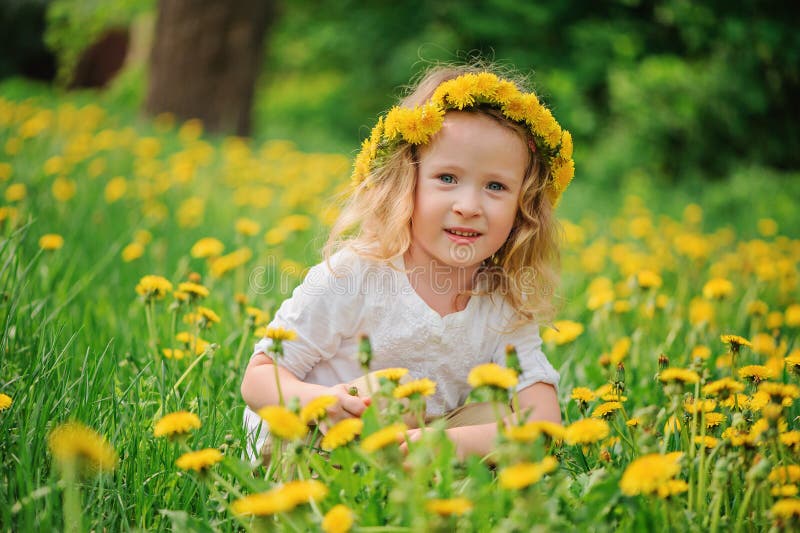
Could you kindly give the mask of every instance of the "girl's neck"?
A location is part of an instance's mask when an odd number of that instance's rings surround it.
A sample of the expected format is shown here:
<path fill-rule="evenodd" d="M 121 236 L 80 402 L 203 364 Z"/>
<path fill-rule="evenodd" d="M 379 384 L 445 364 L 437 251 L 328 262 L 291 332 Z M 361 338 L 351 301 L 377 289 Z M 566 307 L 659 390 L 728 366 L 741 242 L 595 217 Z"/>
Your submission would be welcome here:
<path fill-rule="evenodd" d="M 454 312 L 464 310 L 469 300 L 469 292 L 473 289 L 475 275 L 480 265 L 465 267 L 451 267 L 447 265 L 443 265 L 424 254 L 416 253 L 412 246 L 403 256 L 405 270 L 411 285 L 420 297 L 442 316 Z"/>

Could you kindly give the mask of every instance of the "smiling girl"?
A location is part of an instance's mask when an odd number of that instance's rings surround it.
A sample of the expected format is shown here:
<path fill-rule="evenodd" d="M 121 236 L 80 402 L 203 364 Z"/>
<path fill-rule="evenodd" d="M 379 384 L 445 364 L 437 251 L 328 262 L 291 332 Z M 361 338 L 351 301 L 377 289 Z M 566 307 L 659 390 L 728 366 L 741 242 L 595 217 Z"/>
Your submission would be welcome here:
<path fill-rule="evenodd" d="M 561 421 L 556 391 L 559 376 L 540 349 L 539 324 L 548 324 L 554 313 L 552 295 L 558 280 L 557 225 L 552 211 L 573 175 L 572 140 L 533 93 L 525 91 L 521 83 L 496 75 L 484 67 L 468 66 L 432 69 L 400 103 L 379 120 L 356 159 L 352 193 L 330 235 L 324 251 L 325 261 L 312 268 L 303 282 L 281 306 L 270 325 L 295 331 L 297 339 L 287 344 L 277 372 L 284 398 L 298 397 L 301 406 L 324 394 L 339 399 L 327 412 L 332 420 L 360 416 L 369 404 L 369 397 L 348 395 L 349 386 L 363 374 L 356 357 L 360 334 L 370 335 L 373 355 L 370 370 L 407 367 L 411 379 L 429 378 L 436 382 L 436 393 L 427 399 L 427 418 L 446 417 L 461 410 L 471 389 L 466 379 L 472 367 L 491 362 L 504 365 L 507 345 L 516 347 L 521 369 L 518 383 L 519 415 L 529 420 Z M 263 442 L 262 420 L 253 411 L 281 401 L 273 360 L 267 355 L 271 341 L 265 338 L 257 344 L 240 388 L 247 405 L 244 424 Z M 456 417 L 447 431 L 460 455 L 488 453 L 498 428 L 492 411 Z M 411 430 L 408 439 L 419 438 L 418 430 Z"/>

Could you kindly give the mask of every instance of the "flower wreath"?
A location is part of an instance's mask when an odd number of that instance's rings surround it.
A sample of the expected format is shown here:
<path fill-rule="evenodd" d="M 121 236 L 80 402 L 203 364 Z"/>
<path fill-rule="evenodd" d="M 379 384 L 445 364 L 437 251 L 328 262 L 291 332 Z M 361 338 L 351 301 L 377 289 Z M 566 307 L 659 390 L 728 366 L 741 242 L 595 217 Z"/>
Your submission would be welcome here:
<path fill-rule="evenodd" d="M 528 144 L 550 171 L 548 194 L 552 203 L 556 204 L 574 176 L 573 148 L 571 134 L 566 130 L 562 129 L 549 110 L 542 105 L 535 94 L 521 92 L 514 83 L 500 78 L 493 73 L 483 72 L 465 74 L 439 84 L 428 102 L 414 108 L 394 107 L 384 116 L 380 117 L 370 136 L 363 141 L 361 150 L 355 159 L 352 180 L 354 186 L 369 185 L 369 177 L 374 170 L 382 165 L 388 155 L 404 142 L 414 145 L 424 145 L 441 129 L 446 111 L 461 110 L 483 106 L 498 108 L 508 119 L 526 126 L 532 135 L 533 142 Z"/>

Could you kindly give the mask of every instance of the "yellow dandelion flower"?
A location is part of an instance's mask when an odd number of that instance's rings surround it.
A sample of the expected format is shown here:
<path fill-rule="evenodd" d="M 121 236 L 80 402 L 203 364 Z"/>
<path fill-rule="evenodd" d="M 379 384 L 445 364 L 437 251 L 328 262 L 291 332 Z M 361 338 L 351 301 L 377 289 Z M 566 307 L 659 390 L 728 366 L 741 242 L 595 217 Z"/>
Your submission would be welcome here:
<path fill-rule="evenodd" d="M 448 81 L 442 84 L 447 86 L 446 91 L 446 99 L 447 103 L 460 110 L 470 106 L 474 105 L 474 93 L 476 86 L 476 80 L 475 76 L 467 74 Z"/>
<path fill-rule="evenodd" d="M 3 393 L 0 393 L 0 412 L 4 411 L 10 408 L 13 402 L 12 398 L 10 396 Z"/>
<path fill-rule="evenodd" d="M 784 318 L 783 314 L 779 311 L 774 311 L 767 314 L 766 318 L 765 323 L 766 328 L 771 330 L 781 328 L 784 323 Z"/>
<path fill-rule="evenodd" d="M 253 321 L 253 326 L 259 326 L 265 324 L 269 321 L 269 314 L 258 308 L 250 306 L 245 308 L 245 313 L 247 317 Z"/>
<path fill-rule="evenodd" d="M 724 398 L 726 398 L 732 394 L 738 393 L 744 390 L 745 385 L 729 377 L 726 377 L 719 380 L 714 381 L 707 384 L 702 387 L 703 394 L 710 396 L 718 396 Z"/>
<path fill-rule="evenodd" d="M 276 489 L 284 495 L 294 506 L 307 503 L 318 502 L 325 498 L 330 490 L 321 481 L 310 479 L 312 480 L 297 480 L 288 482 Z"/>
<path fill-rule="evenodd" d="M 404 423 L 397 423 L 383 428 L 364 438 L 361 442 L 361 448 L 370 453 L 374 452 L 391 444 L 398 443 L 403 439 L 404 435 L 408 428 Z"/>
<path fill-rule="evenodd" d="M 748 315 L 755 316 L 764 316 L 768 313 L 768 308 L 767 304 L 763 301 L 759 300 L 755 300 L 748 303 L 747 310 Z"/>
<path fill-rule="evenodd" d="M 784 362 L 787 367 L 787 369 L 796 372 L 800 371 L 800 349 L 796 349 L 791 352 L 788 356 L 784 358 Z"/>
<path fill-rule="evenodd" d="M 786 308 L 785 313 L 785 323 L 788 327 L 795 328 L 800 327 L 800 304 L 791 304 Z"/>
<path fill-rule="evenodd" d="M 186 355 L 185 351 L 180 349 L 176 349 L 164 348 L 162 352 L 165 358 L 170 359 L 174 359 L 179 360 L 183 359 Z"/>
<path fill-rule="evenodd" d="M 506 105 L 511 99 L 520 94 L 518 87 L 512 82 L 505 80 L 499 80 L 495 86 L 494 95 L 493 99 L 500 105 Z"/>
<path fill-rule="evenodd" d="M 124 247 L 121 252 L 121 256 L 124 262 L 130 262 L 140 258 L 144 253 L 145 250 L 143 245 L 138 242 L 133 242 Z"/>
<path fill-rule="evenodd" d="M 169 437 L 187 434 L 191 431 L 201 427 L 201 423 L 199 417 L 192 413 L 185 411 L 178 411 L 164 416 L 155 423 L 153 433 L 155 437 L 167 436 Z"/>
<path fill-rule="evenodd" d="M 797 398 L 800 397 L 800 389 L 797 385 L 791 384 L 786 384 L 770 382 L 760 383 L 758 391 L 769 395 L 771 400 L 776 403 L 783 403 L 788 401 L 789 405 Z"/>
<path fill-rule="evenodd" d="M 622 403 L 615 401 L 607 402 L 600 405 L 592 412 L 592 417 L 595 418 L 609 419 L 613 417 L 616 412 L 622 408 Z"/>
<path fill-rule="evenodd" d="M 540 426 L 536 425 L 535 422 L 529 422 L 521 426 L 511 425 L 506 427 L 505 434 L 508 439 L 517 442 L 522 442 L 527 443 L 532 442 L 538 438 L 542 433 Z"/>
<path fill-rule="evenodd" d="M 173 287 L 171 283 L 164 277 L 155 275 L 148 275 L 141 278 L 135 289 L 138 294 L 148 299 L 154 298 L 159 299 L 164 297 L 166 293 L 172 291 Z"/>
<path fill-rule="evenodd" d="M 538 463 L 523 462 L 506 468 L 500 471 L 498 478 L 500 487 L 511 490 L 518 490 L 529 486 L 539 481 L 545 475 L 555 470 L 558 465 L 558 460 L 551 456 L 548 456 Z"/>
<path fill-rule="evenodd" d="M 112 471 L 116 468 L 118 461 L 118 456 L 112 445 L 102 436 L 92 429 L 78 422 L 68 422 L 55 428 L 50 434 L 48 440 L 49 447 L 55 459 L 60 463 L 77 462 L 80 468 L 90 473 L 96 471 L 107 472 Z"/>
<path fill-rule="evenodd" d="M 713 305 L 707 301 L 699 298 L 695 298 L 690 301 L 689 308 L 689 322 L 693 325 L 698 326 L 711 323 L 714 319 L 715 311 Z"/>
<path fill-rule="evenodd" d="M 782 444 L 788 447 L 793 448 L 796 452 L 800 447 L 800 431 L 797 430 L 793 430 L 780 434 L 779 438 Z"/>
<path fill-rule="evenodd" d="M 485 386 L 494 387 L 501 389 L 509 389 L 516 386 L 518 382 L 517 373 L 512 369 L 506 368 L 494 363 L 489 363 L 474 367 L 470 372 L 467 379 L 468 383 L 474 388 Z"/>
<path fill-rule="evenodd" d="M 708 359 L 711 354 L 711 350 L 706 346 L 702 345 L 698 345 L 693 348 L 690 355 L 692 359 L 699 359 L 704 361 Z"/>
<path fill-rule="evenodd" d="M 710 428 L 718 426 L 727 420 L 727 416 L 725 414 L 716 412 L 710 412 L 705 414 L 705 423 L 707 428 Z"/>
<path fill-rule="evenodd" d="M 710 399 L 695 401 L 688 399 L 684 401 L 684 409 L 687 413 L 691 414 L 703 412 L 708 412 L 713 411 L 716 407 L 717 403 L 714 399 Z"/>
<path fill-rule="evenodd" d="M 772 469 L 769 474 L 767 480 L 773 483 L 782 483 L 780 484 L 795 483 L 800 481 L 800 465 L 792 464 L 785 466 L 779 466 Z"/>
<path fill-rule="evenodd" d="M 321 441 L 321 447 L 326 450 L 330 451 L 345 445 L 354 440 L 356 436 L 360 434 L 363 428 L 363 421 L 358 418 L 347 418 L 339 422 L 330 428 Z"/>
<path fill-rule="evenodd" d="M 641 419 L 638 417 L 633 417 L 626 421 L 626 426 L 631 427 L 637 427 L 641 425 Z"/>
<path fill-rule="evenodd" d="M 594 311 L 614 301 L 615 295 L 614 291 L 611 289 L 603 289 L 590 293 L 586 304 L 588 309 Z"/>
<path fill-rule="evenodd" d="M 58 202 L 67 202 L 75 196 L 77 189 L 75 181 L 62 176 L 60 176 L 53 181 L 51 188 L 52 195 Z"/>
<path fill-rule="evenodd" d="M 581 402 L 588 403 L 594 401 L 596 395 L 591 390 L 585 387 L 576 387 L 572 389 L 571 399 Z"/>
<path fill-rule="evenodd" d="M 766 379 L 769 379 L 775 377 L 774 371 L 763 365 L 748 365 L 741 367 L 738 371 L 739 378 L 748 380 L 757 384 Z"/>
<path fill-rule="evenodd" d="M 663 283 L 661 276 L 650 270 L 640 270 L 635 276 L 636 282 L 639 287 L 643 289 L 660 288 Z"/>
<path fill-rule="evenodd" d="M 715 278 L 708 281 L 703 287 L 702 292 L 704 297 L 709 300 L 721 300 L 731 295 L 734 289 L 733 284 L 728 280 L 724 278 Z"/>
<path fill-rule="evenodd" d="M 573 341 L 584 332 L 584 326 L 577 322 L 566 320 L 555 321 L 553 329 L 547 329 L 542 332 L 541 337 L 546 342 L 553 342 L 557 345 L 562 345 Z"/>
<path fill-rule="evenodd" d="M 258 410 L 258 415 L 268 424 L 271 434 L 286 440 L 298 440 L 304 437 L 308 431 L 308 427 L 298 416 L 283 406 L 269 405 Z"/>
<path fill-rule="evenodd" d="M 503 114 L 512 121 L 523 121 L 528 115 L 528 107 L 526 103 L 525 95 L 518 94 L 508 99 L 508 100 L 502 107 Z"/>
<path fill-rule="evenodd" d="M 176 465 L 183 470 L 194 470 L 199 472 L 209 468 L 223 459 L 223 455 L 217 448 L 208 448 L 202 450 L 185 453 L 176 460 Z"/>
<path fill-rule="evenodd" d="M 190 253 L 191 256 L 197 258 L 203 258 L 216 257 L 222 254 L 225 246 L 220 240 L 212 237 L 207 237 L 199 239 L 192 247 Z"/>
<path fill-rule="evenodd" d="M 752 344 L 746 339 L 740 336 L 732 334 L 725 334 L 720 336 L 720 340 L 724 343 L 728 344 L 733 351 L 738 350 L 740 346 L 752 347 Z"/>
<path fill-rule="evenodd" d="M 414 395 L 429 396 L 435 393 L 436 389 L 436 383 L 428 378 L 422 378 L 422 379 L 411 381 L 396 387 L 393 392 L 393 396 L 398 399 L 406 398 Z"/>
<path fill-rule="evenodd" d="M 770 513 L 776 518 L 787 520 L 795 520 L 800 519 L 800 498 L 785 498 L 777 501 L 770 509 Z"/>
<path fill-rule="evenodd" d="M 64 243 L 64 240 L 62 236 L 57 234 L 47 234 L 42 236 L 39 240 L 39 247 L 43 250 L 48 251 L 57 250 L 63 247 Z"/>
<path fill-rule="evenodd" d="M 642 456 L 631 462 L 625 470 L 619 483 L 620 489 L 625 495 L 632 496 L 643 494 L 653 494 L 679 474 L 680 470 L 680 460 L 683 454 L 678 451 L 664 455 L 656 453 Z"/>
<path fill-rule="evenodd" d="M 260 225 L 257 221 L 247 218 L 238 218 L 235 223 L 235 231 L 240 234 L 247 236 L 253 236 L 257 235 L 260 231 Z"/>
<path fill-rule="evenodd" d="M 476 94 L 487 99 L 493 100 L 500 79 L 494 74 L 490 72 L 481 72 L 475 75 L 475 82 L 474 82 Z"/>
<path fill-rule="evenodd" d="M 786 485 L 781 485 L 773 487 L 770 492 L 772 496 L 782 498 L 786 498 L 796 496 L 798 493 L 798 489 L 797 485 L 788 484 Z"/>
<path fill-rule="evenodd" d="M 672 479 L 666 481 L 658 486 L 657 493 L 660 498 L 665 498 L 688 491 L 688 484 L 684 480 L 676 479 Z"/>
<path fill-rule="evenodd" d="M 354 514 L 348 507 L 342 504 L 338 504 L 332 508 L 324 515 L 321 526 L 324 533 L 347 533 L 352 527 L 354 523 Z"/>
<path fill-rule="evenodd" d="M 375 371 L 373 374 L 376 378 L 384 378 L 388 380 L 392 381 L 396 383 L 400 381 L 404 376 L 408 374 L 408 368 L 392 367 L 394 368 L 387 368 Z"/>
<path fill-rule="evenodd" d="M 774 337 L 770 334 L 766 333 L 759 333 L 752 337 L 751 343 L 752 345 L 752 351 L 757 354 L 765 356 L 770 356 L 774 354 L 777 347 Z"/>
<path fill-rule="evenodd" d="M 286 495 L 274 489 L 266 492 L 247 496 L 236 500 L 232 503 L 231 508 L 232 512 L 238 515 L 267 516 L 290 511 L 296 506 Z"/>
<path fill-rule="evenodd" d="M 291 341 L 295 339 L 297 335 L 295 331 L 286 329 L 281 327 L 268 327 L 265 332 L 265 337 L 266 337 L 274 341 Z"/>
<path fill-rule="evenodd" d="M 702 437 L 697 435 L 694 440 L 695 444 L 702 446 L 706 448 L 711 449 L 717 446 L 720 440 L 711 436 L 706 436 Z"/>
<path fill-rule="evenodd" d="M 19 183 L 12 183 L 6 188 L 5 193 L 5 198 L 7 202 L 18 202 L 24 199 L 27 195 L 27 189 L 25 184 Z"/>
<path fill-rule="evenodd" d="M 106 203 L 111 204 L 121 199 L 127 193 L 127 181 L 124 177 L 118 176 L 110 179 L 104 190 L 104 195 Z"/>
<path fill-rule="evenodd" d="M 313 399 L 302 408 L 300 414 L 300 419 L 304 424 L 308 424 L 312 422 L 318 422 L 324 419 L 327 415 L 327 409 L 335 405 L 339 401 L 335 396 L 327 395 L 322 395 Z"/>
<path fill-rule="evenodd" d="M 556 441 L 564 440 L 566 436 L 566 429 L 563 425 L 549 421 L 539 420 L 541 421 L 534 421 L 526 423 L 524 427 L 528 427 L 530 431 L 538 431 L 546 435 Z"/>
<path fill-rule="evenodd" d="M 610 431 L 609 425 L 603 420 L 591 418 L 577 420 L 565 428 L 565 441 L 569 444 L 591 444 L 599 441 L 607 437 Z"/>
<path fill-rule="evenodd" d="M 700 382 L 700 375 L 696 371 L 680 368 L 666 368 L 659 373 L 659 380 L 665 383 L 676 383 L 678 382 L 686 384 L 692 384 Z"/>
<path fill-rule="evenodd" d="M 442 516 L 446 516 L 455 515 L 459 516 L 467 513 L 472 510 L 473 506 L 472 502 L 468 499 L 463 497 L 455 497 L 457 498 L 441 499 L 434 499 L 426 501 L 426 511 Z"/>
<path fill-rule="evenodd" d="M 182 292 L 187 293 L 194 298 L 206 298 L 209 294 L 209 290 L 204 286 L 200 284 L 192 282 L 183 282 L 178 285 L 178 290 Z"/>

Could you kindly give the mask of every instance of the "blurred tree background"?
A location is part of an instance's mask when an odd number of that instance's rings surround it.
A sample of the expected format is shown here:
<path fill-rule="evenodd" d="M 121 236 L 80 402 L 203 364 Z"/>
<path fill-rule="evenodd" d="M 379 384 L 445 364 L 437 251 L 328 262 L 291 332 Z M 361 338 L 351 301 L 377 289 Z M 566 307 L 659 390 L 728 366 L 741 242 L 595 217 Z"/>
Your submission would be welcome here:
<path fill-rule="evenodd" d="M 280 0 L 266 36 L 253 106 L 253 137 L 292 139 L 304 150 L 353 152 L 380 112 L 390 106 L 411 78 L 435 61 L 456 61 L 478 55 L 529 73 L 536 89 L 575 138 L 578 179 L 600 186 L 647 179 L 666 187 L 727 179 L 744 185 L 762 176 L 792 184 L 795 193 L 800 161 L 800 135 L 796 102 L 800 100 L 800 34 L 795 26 L 800 17 L 800 3 L 770 0 L 756 1 L 622 0 L 538 2 L 511 0 L 456 0 L 389 2 L 378 0 Z M 126 68 L 108 88 L 112 98 L 141 110 L 147 93 L 147 54 L 140 43 L 150 43 L 159 6 L 155 0 L 43 0 L 34 2 L 47 12 L 44 41 L 56 54 L 62 86 L 75 69 L 82 52 L 110 28 L 131 28 L 132 49 Z M 7 33 L 14 24 L 8 1 L 1 21 Z M 4 62 L 3 76 L 25 72 Z M 5 46 L 30 47 L 30 43 L 18 38 L 18 43 Z M 753 186 L 742 193 L 744 197 L 759 190 Z"/>

